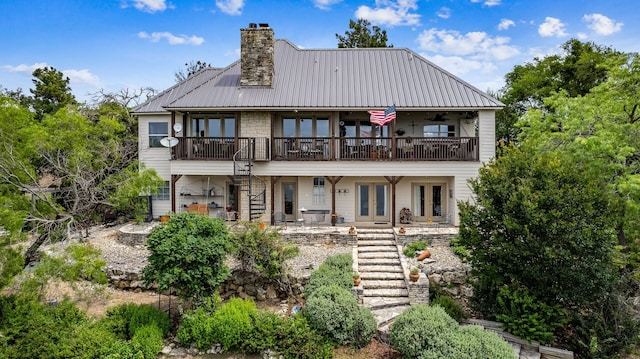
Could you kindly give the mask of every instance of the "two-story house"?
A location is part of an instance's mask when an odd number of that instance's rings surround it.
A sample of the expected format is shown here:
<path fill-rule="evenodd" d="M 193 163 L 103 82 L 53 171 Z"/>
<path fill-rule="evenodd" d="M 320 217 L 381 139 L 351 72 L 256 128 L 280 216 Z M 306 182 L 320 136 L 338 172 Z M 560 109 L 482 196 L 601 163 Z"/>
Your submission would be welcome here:
<path fill-rule="evenodd" d="M 148 168 L 154 168 L 167 182 L 152 201 L 154 218 L 171 212 L 196 211 L 212 216 L 226 218 L 229 209 L 241 220 L 273 221 L 273 216 L 290 221 L 304 218 L 305 210 L 338 214 L 345 223 L 397 225 L 402 208 L 410 209 L 414 221 L 444 221 L 457 225 L 457 201 L 470 199 L 469 179 L 476 176 L 481 165 L 495 156 L 495 113 L 503 104 L 412 51 L 405 48 L 302 49 L 285 40 L 275 39 L 273 29 L 266 24 L 251 24 L 240 32 L 242 58 L 226 67 L 204 69 L 156 96 L 134 110 L 139 119 L 139 159 Z M 384 110 L 395 104 L 395 120 L 381 126 L 371 123 L 371 110 Z M 322 221 L 329 224 L 332 216 L 326 215 Z"/>

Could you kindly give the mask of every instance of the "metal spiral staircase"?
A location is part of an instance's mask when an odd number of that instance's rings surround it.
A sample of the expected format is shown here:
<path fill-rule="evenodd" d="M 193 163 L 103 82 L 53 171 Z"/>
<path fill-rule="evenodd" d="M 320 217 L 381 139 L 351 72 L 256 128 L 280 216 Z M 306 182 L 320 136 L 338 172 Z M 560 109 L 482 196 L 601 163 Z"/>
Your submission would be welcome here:
<path fill-rule="evenodd" d="M 266 183 L 259 177 L 252 174 L 253 161 L 255 150 L 255 139 L 250 139 L 233 155 L 234 169 L 234 182 L 239 193 L 246 192 L 248 200 L 249 221 L 261 218 L 266 210 Z"/>

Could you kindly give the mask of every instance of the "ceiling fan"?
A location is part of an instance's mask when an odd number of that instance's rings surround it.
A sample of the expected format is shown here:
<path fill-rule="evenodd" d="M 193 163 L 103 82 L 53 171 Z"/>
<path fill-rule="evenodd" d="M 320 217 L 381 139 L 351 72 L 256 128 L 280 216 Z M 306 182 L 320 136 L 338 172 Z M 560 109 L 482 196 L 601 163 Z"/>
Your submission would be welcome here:
<path fill-rule="evenodd" d="M 444 117 L 444 114 L 440 113 L 436 113 L 434 117 L 430 118 L 425 118 L 425 120 L 427 120 L 435 122 L 442 122 L 447 121 L 447 118 Z"/>

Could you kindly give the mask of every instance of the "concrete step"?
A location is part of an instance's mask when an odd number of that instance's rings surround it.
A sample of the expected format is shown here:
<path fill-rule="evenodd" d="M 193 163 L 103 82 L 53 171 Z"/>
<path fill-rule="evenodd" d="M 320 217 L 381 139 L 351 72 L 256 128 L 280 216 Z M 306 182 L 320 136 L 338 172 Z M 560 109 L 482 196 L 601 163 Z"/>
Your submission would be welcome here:
<path fill-rule="evenodd" d="M 408 297 L 365 297 L 363 300 L 363 305 L 373 310 L 383 309 L 385 308 L 403 306 L 410 306 L 410 301 Z"/>
<path fill-rule="evenodd" d="M 358 253 L 358 260 L 363 259 L 382 258 L 394 258 L 399 260 L 399 255 L 396 250 L 392 252 L 390 251 L 386 252 L 366 252 Z"/>
<path fill-rule="evenodd" d="M 398 265 L 400 261 L 396 258 L 358 258 L 358 265 Z"/>
<path fill-rule="evenodd" d="M 366 234 L 358 233 L 356 237 L 358 241 L 363 240 L 363 241 L 370 240 L 381 240 L 379 239 L 391 240 L 395 239 L 395 235 L 392 233 L 368 233 Z"/>
<path fill-rule="evenodd" d="M 364 289 L 379 289 L 402 288 L 406 288 L 407 285 L 404 279 L 400 280 L 401 279 L 391 280 L 369 280 L 363 277 L 362 284 Z"/>
<path fill-rule="evenodd" d="M 397 288 L 391 289 L 363 289 L 363 296 L 366 297 L 408 297 L 409 294 L 407 289 Z"/>
<path fill-rule="evenodd" d="M 358 248 L 358 252 L 360 253 L 371 252 L 392 252 L 397 253 L 397 247 L 395 246 L 360 246 L 359 244 Z"/>
<path fill-rule="evenodd" d="M 362 274 L 364 274 L 374 272 L 399 273 L 402 273 L 402 268 L 399 264 L 393 265 L 360 265 L 359 263 L 358 267 L 358 271 Z"/>
<path fill-rule="evenodd" d="M 403 280 L 405 279 L 405 275 L 401 271 L 399 272 L 395 272 L 391 273 L 385 272 L 375 272 L 361 273 L 361 277 L 365 278 L 365 276 L 367 280 Z"/>
<path fill-rule="evenodd" d="M 396 246 L 396 244 L 395 240 L 381 240 L 375 239 L 373 240 L 364 240 L 358 241 L 357 245 L 360 246 Z"/>
<path fill-rule="evenodd" d="M 402 313 L 406 309 L 410 306 L 397 306 L 399 307 L 394 307 L 375 310 L 372 310 L 372 313 L 377 322 L 379 327 L 387 325 L 391 322 Z"/>

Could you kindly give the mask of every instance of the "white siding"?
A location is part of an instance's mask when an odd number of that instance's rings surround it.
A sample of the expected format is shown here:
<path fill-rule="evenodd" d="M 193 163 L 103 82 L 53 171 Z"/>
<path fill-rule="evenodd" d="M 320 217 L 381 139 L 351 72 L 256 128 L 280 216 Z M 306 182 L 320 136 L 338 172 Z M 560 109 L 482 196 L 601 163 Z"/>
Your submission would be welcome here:
<path fill-rule="evenodd" d="M 495 110 L 482 110 L 478 111 L 479 117 L 479 130 L 480 152 L 479 154 L 481 162 L 487 162 L 491 160 L 495 157 L 495 148 L 496 144 L 495 133 Z"/>

